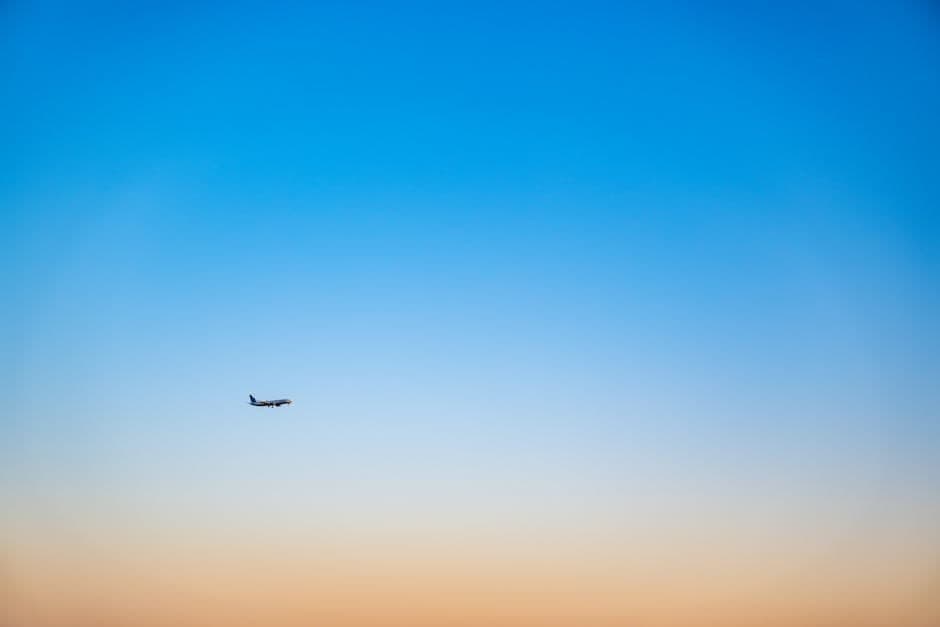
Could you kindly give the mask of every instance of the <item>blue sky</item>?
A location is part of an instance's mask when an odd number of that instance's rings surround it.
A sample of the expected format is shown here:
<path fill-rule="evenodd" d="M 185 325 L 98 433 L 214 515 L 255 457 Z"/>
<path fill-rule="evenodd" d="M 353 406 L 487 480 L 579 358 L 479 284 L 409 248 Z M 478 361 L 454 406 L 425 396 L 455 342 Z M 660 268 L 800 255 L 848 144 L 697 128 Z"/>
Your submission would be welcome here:
<path fill-rule="evenodd" d="M 836 531 L 880 510 L 882 528 L 918 528 L 937 522 L 940 487 L 940 303 L 939 299 L 940 49 L 936 9 L 916 3 L 798 3 L 761 11 L 731 2 L 719 6 L 526 3 L 310 5 L 122 8 L 115 5 L 18 2 L 2 9 L 0 207 L 6 227 L 0 371 L 9 383 L 0 431 L 0 481 L 15 536 L 61 510 L 79 525 L 113 518 L 126 527 L 141 506 L 160 525 L 159 512 L 191 508 L 193 526 L 232 512 L 270 511 L 361 524 L 398 510 L 390 492 L 416 506 L 426 526 L 447 530 L 434 499 L 458 520 L 507 512 L 583 516 L 571 525 L 601 526 L 663 509 L 698 514 L 703 502 L 764 504 L 769 525 L 820 515 Z M 245 407 L 247 395 L 295 398 L 295 406 L 276 412 Z"/>

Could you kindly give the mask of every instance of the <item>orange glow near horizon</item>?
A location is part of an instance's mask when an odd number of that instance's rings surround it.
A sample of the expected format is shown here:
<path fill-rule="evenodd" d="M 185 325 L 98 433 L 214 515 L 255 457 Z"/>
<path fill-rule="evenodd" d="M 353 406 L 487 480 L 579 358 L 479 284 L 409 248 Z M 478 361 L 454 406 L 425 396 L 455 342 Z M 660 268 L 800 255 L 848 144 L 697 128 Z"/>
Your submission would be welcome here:
<path fill-rule="evenodd" d="M 817 546 L 737 547 L 728 544 L 638 545 L 624 544 L 605 552 L 602 546 L 583 546 L 579 551 L 559 537 L 562 544 L 447 546 L 409 541 L 396 547 L 374 545 L 282 547 L 163 544 L 140 546 L 117 543 L 83 547 L 23 546 L 5 552 L 4 577 L 7 624 L 39 627 L 189 625 L 221 624 L 239 627 L 312 624 L 351 627 L 378 625 L 518 625 L 536 627 L 563 625 L 644 625 L 656 627 L 693 627 L 709 625 L 928 627 L 936 617 L 937 603 L 932 603 L 930 561 L 914 555 L 864 554 L 864 547 L 845 547 L 828 555 Z"/>

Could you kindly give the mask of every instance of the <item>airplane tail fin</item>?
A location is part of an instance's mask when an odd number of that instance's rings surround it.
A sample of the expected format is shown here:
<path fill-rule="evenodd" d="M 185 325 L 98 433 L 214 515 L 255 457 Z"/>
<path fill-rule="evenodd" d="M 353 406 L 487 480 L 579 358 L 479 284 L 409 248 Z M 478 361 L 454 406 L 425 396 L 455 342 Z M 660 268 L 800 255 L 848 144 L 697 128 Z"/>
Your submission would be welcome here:
<path fill-rule="evenodd" d="M 250 394 L 249 397 L 251 402 L 256 402 L 256 400 L 254 396 Z"/>

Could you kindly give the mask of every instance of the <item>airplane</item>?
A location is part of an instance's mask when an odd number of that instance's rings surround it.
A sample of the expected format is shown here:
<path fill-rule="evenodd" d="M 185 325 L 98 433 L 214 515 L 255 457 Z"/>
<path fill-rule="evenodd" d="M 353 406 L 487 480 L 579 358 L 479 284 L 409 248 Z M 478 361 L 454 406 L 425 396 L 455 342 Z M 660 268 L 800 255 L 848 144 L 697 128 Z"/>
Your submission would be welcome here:
<path fill-rule="evenodd" d="M 259 407 L 278 407 L 282 405 L 288 405 L 292 404 L 292 400 L 290 399 L 264 400 L 260 401 L 256 399 L 253 395 L 249 395 L 251 405 Z"/>

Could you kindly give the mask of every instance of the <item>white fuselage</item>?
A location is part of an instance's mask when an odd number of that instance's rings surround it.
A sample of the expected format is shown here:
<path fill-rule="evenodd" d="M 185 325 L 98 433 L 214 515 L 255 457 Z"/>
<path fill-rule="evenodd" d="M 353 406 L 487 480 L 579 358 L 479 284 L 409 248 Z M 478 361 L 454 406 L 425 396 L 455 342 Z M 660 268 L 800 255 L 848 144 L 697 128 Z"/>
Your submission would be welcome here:
<path fill-rule="evenodd" d="M 289 405 L 293 403 L 291 399 L 263 400 L 254 400 L 254 399 L 250 401 L 251 406 L 262 407 L 278 407 L 282 405 Z"/>

